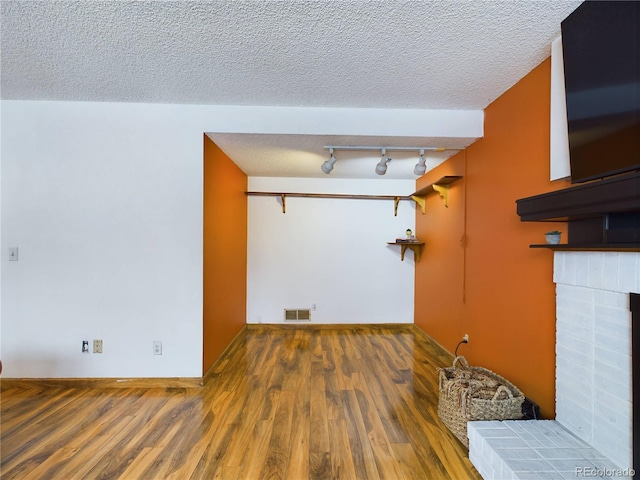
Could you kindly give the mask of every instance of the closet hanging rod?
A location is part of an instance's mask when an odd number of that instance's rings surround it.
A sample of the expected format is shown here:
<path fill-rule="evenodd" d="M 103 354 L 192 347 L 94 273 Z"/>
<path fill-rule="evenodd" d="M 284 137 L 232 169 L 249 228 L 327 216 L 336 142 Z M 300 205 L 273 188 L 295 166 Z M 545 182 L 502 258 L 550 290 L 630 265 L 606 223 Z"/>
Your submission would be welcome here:
<path fill-rule="evenodd" d="M 376 195 L 354 194 L 343 194 L 321 193 L 305 193 L 283 192 L 264 192 L 248 191 L 244 193 L 248 196 L 281 196 L 283 195 L 291 197 L 325 198 L 371 199 L 381 199 L 379 200 L 400 198 L 403 200 L 410 200 L 411 196 L 389 195 Z"/>
<path fill-rule="evenodd" d="M 271 196 L 280 197 L 282 202 L 283 213 L 286 213 L 286 197 L 319 198 L 357 199 L 372 200 L 394 200 L 394 216 L 397 216 L 397 208 L 400 200 L 412 200 L 412 196 L 388 195 L 376 195 L 354 194 L 342 194 L 320 193 L 305 193 L 283 192 L 265 192 L 247 191 L 244 193 L 248 196 Z"/>

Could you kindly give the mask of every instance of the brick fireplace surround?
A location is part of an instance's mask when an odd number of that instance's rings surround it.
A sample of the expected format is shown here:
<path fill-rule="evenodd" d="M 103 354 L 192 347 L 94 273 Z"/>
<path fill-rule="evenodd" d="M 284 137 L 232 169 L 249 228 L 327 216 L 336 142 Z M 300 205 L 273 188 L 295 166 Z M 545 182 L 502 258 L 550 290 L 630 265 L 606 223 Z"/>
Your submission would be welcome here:
<path fill-rule="evenodd" d="M 632 374 L 630 293 L 640 293 L 640 252 L 603 252 L 559 251 L 554 253 L 554 267 L 553 280 L 556 285 L 556 420 L 469 422 L 469 457 L 484 479 L 526 479 L 629 478 L 633 473 Z"/>

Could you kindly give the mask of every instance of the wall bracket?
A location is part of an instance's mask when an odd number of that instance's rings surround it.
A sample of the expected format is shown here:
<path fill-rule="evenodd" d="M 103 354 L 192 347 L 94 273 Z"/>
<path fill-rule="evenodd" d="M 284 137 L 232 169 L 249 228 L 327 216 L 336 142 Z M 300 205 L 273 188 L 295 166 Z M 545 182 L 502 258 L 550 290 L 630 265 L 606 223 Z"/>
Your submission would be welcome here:
<path fill-rule="evenodd" d="M 425 212 L 425 206 L 426 204 L 425 195 L 418 195 L 414 194 L 410 196 L 414 201 L 420 208 L 423 215 Z"/>
<path fill-rule="evenodd" d="M 387 242 L 388 245 L 401 245 L 401 261 L 404 261 L 405 253 L 408 247 L 414 254 L 414 258 L 416 262 L 419 262 L 421 258 L 421 253 L 423 245 L 424 247 L 424 242 L 401 242 L 395 241 L 397 242 Z"/>
<path fill-rule="evenodd" d="M 443 185 L 433 184 L 432 187 L 440 196 L 443 200 L 444 204 L 444 206 L 448 208 L 448 196 L 449 186 L 447 185 Z"/>

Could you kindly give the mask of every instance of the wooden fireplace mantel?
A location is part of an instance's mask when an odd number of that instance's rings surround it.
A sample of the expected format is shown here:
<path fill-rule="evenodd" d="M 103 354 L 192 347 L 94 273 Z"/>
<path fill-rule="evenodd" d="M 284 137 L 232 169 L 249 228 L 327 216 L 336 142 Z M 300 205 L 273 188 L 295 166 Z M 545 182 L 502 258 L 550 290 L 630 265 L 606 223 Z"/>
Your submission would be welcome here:
<path fill-rule="evenodd" d="M 548 248 L 564 249 L 640 251 L 640 171 L 629 174 L 620 175 L 555 191 L 516 200 L 516 210 L 522 221 L 568 222 L 568 243 L 554 246 Z M 546 245 L 534 245 L 538 247 Z"/>

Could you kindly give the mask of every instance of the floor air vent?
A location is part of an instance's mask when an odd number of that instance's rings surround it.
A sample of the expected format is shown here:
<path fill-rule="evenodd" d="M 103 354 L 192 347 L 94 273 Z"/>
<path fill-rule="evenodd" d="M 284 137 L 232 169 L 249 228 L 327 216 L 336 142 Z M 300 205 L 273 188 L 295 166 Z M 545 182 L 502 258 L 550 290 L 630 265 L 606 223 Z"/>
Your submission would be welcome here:
<path fill-rule="evenodd" d="M 309 309 L 285 309 L 285 321 L 310 321 L 311 314 Z"/>

